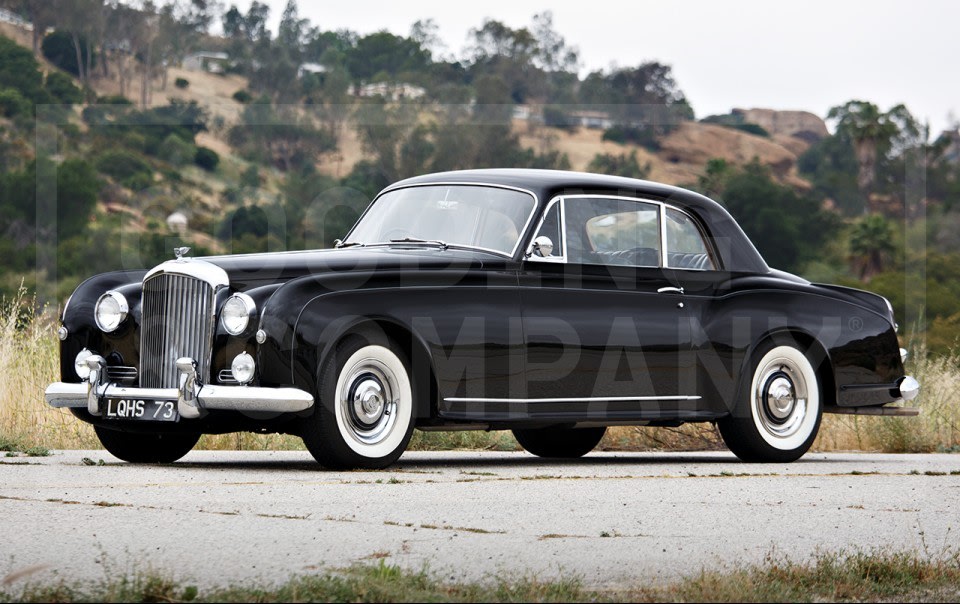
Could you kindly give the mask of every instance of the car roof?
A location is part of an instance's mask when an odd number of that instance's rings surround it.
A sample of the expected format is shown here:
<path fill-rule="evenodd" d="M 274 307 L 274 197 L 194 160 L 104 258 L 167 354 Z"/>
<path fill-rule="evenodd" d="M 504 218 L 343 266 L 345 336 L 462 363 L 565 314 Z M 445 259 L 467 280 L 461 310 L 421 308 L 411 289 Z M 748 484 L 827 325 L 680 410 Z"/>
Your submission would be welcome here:
<path fill-rule="evenodd" d="M 770 269 L 736 222 L 722 205 L 711 199 L 692 191 L 679 187 L 651 181 L 618 176 L 558 170 L 497 168 L 452 171 L 427 174 L 406 179 L 390 185 L 384 191 L 411 186 L 435 184 L 483 184 L 513 187 L 530 191 L 536 195 L 542 207 L 557 195 L 592 194 L 617 195 L 667 202 L 692 214 L 701 222 L 713 239 L 726 270 L 766 274 Z"/>
<path fill-rule="evenodd" d="M 689 197 L 693 200 L 712 204 L 716 202 L 691 191 L 678 187 L 650 181 L 619 176 L 560 170 L 499 168 L 497 169 L 476 169 L 441 172 L 412 177 L 393 184 L 388 189 L 405 186 L 438 183 L 451 183 L 455 182 L 502 185 L 530 190 L 535 193 L 544 201 L 558 194 L 571 194 L 575 192 L 618 191 L 629 192 L 635 194 L 640 193 L 660 199 Z"/>

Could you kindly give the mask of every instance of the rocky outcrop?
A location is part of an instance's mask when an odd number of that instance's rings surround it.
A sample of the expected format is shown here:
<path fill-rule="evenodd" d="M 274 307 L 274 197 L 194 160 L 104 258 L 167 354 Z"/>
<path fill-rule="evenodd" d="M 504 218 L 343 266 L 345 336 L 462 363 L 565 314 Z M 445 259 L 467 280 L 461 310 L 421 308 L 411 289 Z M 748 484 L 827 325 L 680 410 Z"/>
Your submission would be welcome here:
<path fill-rule="evenodd" d="M 732 114 L 741 116 L 744 122 L 757 124 L 770 133 L 772 138 L 782 140 L 790 138 L 797 139 L 804 142 L 806 147 L 819 140 L 829 135 L 826 125 L 822 119 L 815 114 L 805 111 L 782 111 L 756 108 L 752 109 L 742 109 L 738 108 L 732 110 Z"/>

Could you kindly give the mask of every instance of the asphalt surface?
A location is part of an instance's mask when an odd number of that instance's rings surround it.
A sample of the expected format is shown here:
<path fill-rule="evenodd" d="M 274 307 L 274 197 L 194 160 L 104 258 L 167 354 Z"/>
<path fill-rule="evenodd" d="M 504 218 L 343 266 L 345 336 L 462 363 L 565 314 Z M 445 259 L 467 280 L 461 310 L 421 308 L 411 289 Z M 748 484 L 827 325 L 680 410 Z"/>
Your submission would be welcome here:
<path fill-rule="evenodd" d="M 625 454 L 599 453 L 571 462 L 544 461 L 524 453 L 407 453 L 395 467 L 381 472 L 328 472 L 319 470 L 306 452 L 192 452 L 174 466 L 139 466 L 122 463 L 102 451 L 58 451 L 48 458 L 0 458 L 0 578 L 17 572 L 16 580 L 95 579 L 152 569 L 201 585 L 282 581 L 292 576 L 382 559 L 415 570 L 426 568 L 440 578 L 482 580 L 497 576 L 553 578 L 574 575 L 593 588 L 669 580 L 701 570 L 761 562 L 770 554 L 800 560 L 820 551 L 886 548 L 936 555 L 960 542 L 960 455 L 809 454 L 791 465 L 746 465 L 727 453 Z"/>

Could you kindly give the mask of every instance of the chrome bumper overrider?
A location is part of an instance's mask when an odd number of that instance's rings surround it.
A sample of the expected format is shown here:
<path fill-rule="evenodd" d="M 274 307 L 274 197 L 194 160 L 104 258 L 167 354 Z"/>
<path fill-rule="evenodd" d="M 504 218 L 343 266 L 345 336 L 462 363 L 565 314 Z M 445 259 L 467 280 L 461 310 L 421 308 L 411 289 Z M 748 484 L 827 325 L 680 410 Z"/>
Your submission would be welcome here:
<path fill-rule="evenodd" d="M 196 363 L 193 359 L 185 358 L 178 359 L 177 366 L 180 376 L 180 388 L 138 388 L 121 386 L 106 381 L 106 364 L 103 358 L 95 355 L 86 360 L 91 374 L 85 383 L 53 383 L 45 391 L 46 402 L 53 407 L 68 408 L 86 408 L 90 414 L 98 416 L 102 415 L 102 402 L 105 397 L 162 400 L 176 400 L 180 416 L 187 419 L 199 417 L 202 410 L 229 410 L 253 412 L 296 412 L 308 409 L 314 405 L 314 398 L 310 393 L 294 388 L 267 388 L 240 386 L 201 385 L 197 378 Z"/>

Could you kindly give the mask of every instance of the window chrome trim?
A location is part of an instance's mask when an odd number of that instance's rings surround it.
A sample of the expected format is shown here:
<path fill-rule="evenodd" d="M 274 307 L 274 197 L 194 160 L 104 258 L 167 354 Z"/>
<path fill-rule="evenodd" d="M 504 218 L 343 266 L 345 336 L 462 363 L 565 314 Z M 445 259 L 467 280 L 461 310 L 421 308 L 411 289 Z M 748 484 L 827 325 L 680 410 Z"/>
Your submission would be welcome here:
<path fill-rule="evenodd" d="M 347 234 L 343 237 L 342 242 L 348 242 L 356 228 L 374 205 L 381 197 L 388 193 L 405 189 L 439 186 L 467 186 L 503 189 L 527 194 L 533 199 L 533 205 L 523 226 L 518 232 L 518 238 L 510 253 L 499 250 L 457 243 L 447 242 L 449 247 L 454 248 L 458 247 L 486 251 L 509 258 L 515 258 L 520 245 L 524 240 L 532 221 L 537 213 L 540 203 L 538 195 L 532 190 L 514 186 L 495 183 L 484 182 L 442 181 L 440 182 L 429 182 L 390 186 L 381 191 L 370 203 Z M 392 242 L 376 242 L 364 245 L 366 247 L 397 245 Z"/>

